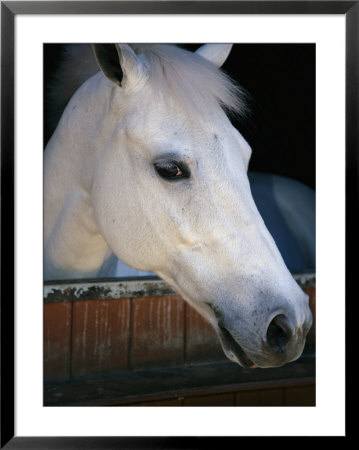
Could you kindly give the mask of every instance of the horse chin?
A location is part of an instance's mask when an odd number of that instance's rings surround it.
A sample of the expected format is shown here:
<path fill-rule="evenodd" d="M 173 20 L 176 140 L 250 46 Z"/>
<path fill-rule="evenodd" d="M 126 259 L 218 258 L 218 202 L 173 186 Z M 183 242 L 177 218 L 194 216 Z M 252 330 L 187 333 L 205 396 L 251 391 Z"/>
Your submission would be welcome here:
<path fill-rule="evenodd" d="M 256 368 L 258 367 L 248 356 L 243 349 L 238 343 L 232 336 L 231 334 L 226 328 L 219 326 L 218 332 L 221 345 L 225 354 L 230 360 L 239 364 L 245 368 Z"/>

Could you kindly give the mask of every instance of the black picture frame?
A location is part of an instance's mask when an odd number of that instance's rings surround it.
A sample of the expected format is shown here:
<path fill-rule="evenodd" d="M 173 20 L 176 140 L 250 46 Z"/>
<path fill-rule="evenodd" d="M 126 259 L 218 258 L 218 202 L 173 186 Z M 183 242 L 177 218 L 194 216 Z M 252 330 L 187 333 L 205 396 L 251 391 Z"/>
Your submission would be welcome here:
<path fill-rule="evenodd" d="M 358 229 L 358 220 L 353 212 L 358 203 L 358 166 L 359 134 L 357 128 L 359 121 L 359 1 L 171 1 L 167 2 L 159 1 L 89 1 L 55 1 L 51 2 L 35 1 L 3 1 L 1 5 L 1 198 L 1 405 L 1 438 L 0 447 L 8 449 L 74 449 L 165 448 L 200 448 L 211 445 L 227 445 L 215 441 L 239 438 L 211 437 L 37 437 L 15 436 L 14 431 L 15 414 L 14 395 L 14 304 L 15 297 L 14 286 L 14 109 L 14 49 L 15 17 L 19 14 L 191 14 L 333 14 L 345 15 L 346 23 L 346 211 L 346 293 L 352 292 L 355 266 L 349 262 L 357 246 L 356 230 Z M 348 438 L 349 432 L 347 423 L 346 435 Z"/>

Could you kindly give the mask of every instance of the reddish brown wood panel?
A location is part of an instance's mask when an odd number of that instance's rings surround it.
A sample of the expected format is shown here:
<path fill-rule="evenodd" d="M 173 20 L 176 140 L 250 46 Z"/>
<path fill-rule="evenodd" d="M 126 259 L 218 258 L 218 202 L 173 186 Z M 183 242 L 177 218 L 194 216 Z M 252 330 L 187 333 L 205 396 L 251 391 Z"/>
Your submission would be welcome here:
<path fill-rule="evenodd" d="M 195 364 L 226 360 L 214 330 L 201 316 L 178 295 L 152 297 L 78 301 L 73 304 L 69 302 L 47 303 L 44 307 L 44 375 L 46 380 L 66 379 L 70 376 L 88 375 L 127 368 L 152 368 L 185 364 Z M 315 288 L 306 288 L 306 292 L 310 297 L 310 305 L 314 319 L 312 328 L 307 339 L 307 345 L 315 347 Z"/>
<path fill-rule="evenodd" d="M 285 406 L 315 406 L 316 402 L 315 397 L 315 385 L 310 385 L 308 386 L 298 386 L 285 388 L 284 392 L 285 398 Z"/>
<path fill-rule="evenodd" d="M 72 375 L 77 376 L 97 373 L 122 369 L 128 367 L 129 319 L 129 299 L 123 298 L 119 299 L 82 301 L 75 302 L 73 307 L 72 356 Z"/>
<path fill-rule="evenodd" d="M 221 347 L 217 336 L 214 330 L 210 324 L 193 308 L 187 304 L 185 306 L 186 333 L 185 342 L 185 355 L 186 363 L 200 363 L 225 360 L 226 358 Z"/>
<path fill-rule="evenodd" d="M 72 307 L 71 303 L 52 303 L 44 305 L 44 378 L 46 381 L 51 380 L 68 379 L 70 375 L 70 351 L 71 329 L 71 313 Z"/>
<path fill-rule="evenodd" d="M 136 368 L 169 366 L 183 363 L 184 347 L 184 303 L 181 297 L 177 295 L 170 295 L 168 296 L 137 298 L 132 299 L 131 310 L 131 334 L 130 357 L 130 368 Z"/>
<path fill-rule="evenodd" d="M 281 388 L 273 388 L 271 389 L 251 390 L 238 392 L 236 395 L 236 406 L 284 406 L 284 390 Z"/>

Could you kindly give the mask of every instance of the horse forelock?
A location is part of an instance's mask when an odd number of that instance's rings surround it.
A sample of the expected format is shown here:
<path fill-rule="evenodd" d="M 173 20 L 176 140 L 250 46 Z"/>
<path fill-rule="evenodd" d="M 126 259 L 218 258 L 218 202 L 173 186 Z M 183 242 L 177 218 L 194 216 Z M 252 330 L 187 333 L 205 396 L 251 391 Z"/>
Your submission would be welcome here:
<path fill-rule="evenodd" d="M 164 44 L 150 45 L 143 44 L 134 46 L 134 50 L 144 58 L 149 69 L 151 82 L 155 89 L 156 95 L 161 96 L 166 99 L 171 99 L 175 105 L 181 105 L 190 115 L 211 111 L 211 106 L 218 105 L 227 112 L 241 116 L 245 115 L 247 108 L 245 90 L 237 84 L 222 70 L 199 55 L 176 46 Z"/>

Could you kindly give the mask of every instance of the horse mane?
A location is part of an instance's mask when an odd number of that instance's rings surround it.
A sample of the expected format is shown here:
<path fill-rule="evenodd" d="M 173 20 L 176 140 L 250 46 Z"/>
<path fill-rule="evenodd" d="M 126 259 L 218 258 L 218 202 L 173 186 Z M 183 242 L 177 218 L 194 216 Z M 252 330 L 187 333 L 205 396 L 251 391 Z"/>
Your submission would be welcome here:
<path fill-rule="evenodd" d="M 176 104 L 181 105 L 191 116 L 211 109 L 207 108 L 217 103 L 228 113 L 243 116 L 246 112 L 246 92 L 240 87 L 223 71 L 197 54 L 174 45 L 160 44 L 133 44 L 132 47 L 136 53 L 142 54 L 150 70 L 152 83 L 156 90 L 156 95 L 172 98 Z M 58 67 L 45 88 L 45 134 L 49 138 L 55 129 L 68 102 L 75 92 L 82 84 L 99 70 L 90 44 L 67 44 L 63 46 Z"/>

